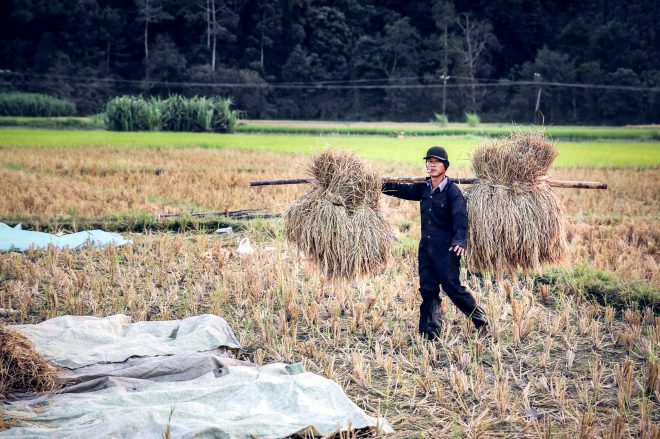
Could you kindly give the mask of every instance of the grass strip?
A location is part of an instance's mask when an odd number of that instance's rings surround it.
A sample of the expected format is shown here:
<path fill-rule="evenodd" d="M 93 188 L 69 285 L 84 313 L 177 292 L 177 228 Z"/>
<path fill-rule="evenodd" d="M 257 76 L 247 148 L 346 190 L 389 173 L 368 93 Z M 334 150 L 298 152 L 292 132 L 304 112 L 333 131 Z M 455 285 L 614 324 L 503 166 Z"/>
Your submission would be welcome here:
<path fill-rule="evenodd" d="M 0 117 L 0 127 L 19 127 L 43 129 L 62 130 L 100 130 L 105 129 L 105 124 L 100 117 Z"/>
<path fill-rule="evenodd" d="M 560 293 L 583 297 L 585 299 L 595 301 L 604 306 L 611 306 L 621 312 L 627 308 L 642 309 L 646 307 L 651 307 L 656 315 L 660 312 L 660 291 L 656 288 L 643 280 L 622 280 L 612 273 L 594 268 L 584 263 L 578 263 L 571 272 L 560 268 L 552 268 L 547 270 L 540 276 L 536 278 L 536 283 L 549 285 L 552 292 L 556 294 Z"/>
<path fill-rule="evenodd" d="M 453 123 L 443 126 L 430 123 L 366 122 L 295 121 L 291 120 L 278 121 L 272 120 L 249 120 L 240 122 L 236 127 L 236 132 L 247 134 L 272 134 L 330 136 L 340 135 L 381 136 L 389 137 L 404 136 L 495 136 L 508 134 L 511 130 L 512 124 L 481 124 L 475 127 L 459 123 Z M 603 126 L 548 126 L 546 130 L 547 135 L 561 141 L 631 140 L 629 141 L 660 141 L 660 128 L 654 126 L 646 127 L 625 126 L 621 127 Z M 51 129 L 106 129 L 105 124 L 101 115 L 86 117 L 0 117 L 0 127 L 21 127 Z M 523 125 L 519 126 L 524 129 L 530 127 Z"/>
<path fill-rule="evenodd" d="M 437 127 L 432 124 L 404 124 L 362 125 L 338 123 L 334 126 L 329 123 L 316 125 L 312 124 L 301 125 L 292 120 L 290 125 L 276 124 L 255 121 L 242 123 L 237 126 L 236 132 L 241 133 L 267 134 L 312 135 L 358 135 L 381 136 L 447 136 L 480 135 L 497 136 L 509 134 L 512 125 L 485 124 L 474 127 L 456 124 L 455 126 Z M 580 127 L 562 126 L 560 127 L 546 127 L 546 134 L 558 140 L 571 141 L 616 140 L 660 141 L 660 129 L 648 128 L 618 127 Z"/>

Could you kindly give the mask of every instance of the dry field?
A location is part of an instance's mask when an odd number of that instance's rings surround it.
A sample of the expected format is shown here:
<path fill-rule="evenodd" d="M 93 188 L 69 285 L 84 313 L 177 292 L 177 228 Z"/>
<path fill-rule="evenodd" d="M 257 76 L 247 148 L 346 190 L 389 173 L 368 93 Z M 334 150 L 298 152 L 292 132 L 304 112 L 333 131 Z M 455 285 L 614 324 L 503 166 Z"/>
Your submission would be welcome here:
<path fill-rule="evenodd" d="M 528 276 L 501 281 L 463 274 L 491 319 L 494 337 L 479 340 L 465 318 L 445 299 L 446 322 L 441 340 L 425 342 L 416 335 L 418 300 L 416 270 L 416 242 L 419 237 L 417 204 L 384 197 L 385 212 L 398 235 L 392 262 L 382 274 L 345 285 L 328 283 L 284 242 L 281 220 L 254 220 L 241 235 L 152 233 L 128 235 L 134 245 L 104 249 L 0 253 L 0 307 L 18 309 L 15 322 L 36 322 L 62 314 L 105 315 L 124 313 L 139 319 L 168 319 L 215 312 L 228 320 L 244 347 L 241 357 L 261 364 L 274 361 L 303 362 L 307 369 L 337 381 L 354 402 L 371 414 L 385 415 L 397 432 L 395 437 L 660 437 L 660 318 L 650 309 L 603 307 L 566 291 L 551 290 Z M 268 207 L 279 213 L 304 190 L 301 185 L 249 189 L 248 180 L 302 177 L 309 158 L 271 153 L 189 148 L 16 148 L 0 146 L 0 220 L 12 223 L 11 218 L 34 217 L 46 221 L 67 216 L 88 217 L 145 212 L 155 213 Z M 561 189 L 567 213 L 571 260 L 567 274 L 575 263 L 614 273 L 623 282 L 640 282 L 660 290 L 659 250 L 660 167 L 640 169 L 555 169 L 552 178 L 608 181 L 610 191 Z M 397 162 L 373 162 L 386 175 L 419 175 L 424 169 Z M 239 240 L 246 235 L 258 247 L 255 255 L 241 259 L 235 252 Z M 450 176 L 469 176 L 471 170 L 450 168 Z"/>

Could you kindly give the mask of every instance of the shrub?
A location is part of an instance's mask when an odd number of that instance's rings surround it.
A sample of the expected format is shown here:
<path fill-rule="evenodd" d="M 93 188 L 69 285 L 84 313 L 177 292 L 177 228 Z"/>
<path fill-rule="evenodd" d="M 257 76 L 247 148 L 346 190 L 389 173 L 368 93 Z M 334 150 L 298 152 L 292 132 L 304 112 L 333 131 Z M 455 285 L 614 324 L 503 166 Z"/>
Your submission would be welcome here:
<path fill-rule="evenodd" d="M 76 108 L 73 103 L 47 95 L 35 93 L 28 93 L 14 92 L 12 93 L 0 93 L 0 116 L 48 117 L 72 116 L 76 114 Z"/>
<path fill-rule="evenodd" d="M 176 95 L 174 95 L 162 101 L 163 105 L 163 131 L 170 131 L 207 132 L 212 131 L 211 124 L 214 110 L 212 100 L 205 97 L 194 97 L 189 99 Z"/>
<path fill-rule="evenodd" d="M 465 113 L 466 120 L 466 124 L 471 127 L 475 127 L 479 125 L 480 121 L 480 120 L 479 116 L 475 113 Z"/>
<path fill-rule="evenodd" d="M 238 111 L 230 109 L 232 102 L 230 98 L 223 99 L 221 98 L 214 98 L 214 113 L 212 121 L 212 127 L 214 132 L 222 132 L 233 133 L 235 129 L 238 119 Z"/>
<path fill-rule="evenodd" d="M 434 118 L 433 122 L 443 127 L 447 126 L 448 122 L 448 116 L 444 114 L 434 113 Z"/>
<path fill-rule="evenodd" d="M 159 100 L 146 101 L 140 96 L 136 97 L 132 96 L 121 96 L 113 99 L 107 103 L 105 111 L 105 122 L 108 129 L 114 131 L 158 131 L 161 127 L 161 106 Z"/>
<path fill-rule="evenodd" d="M 106 124 L 109 130 L 123 131 L 156 130 L 186 132 L 233 132 L 237 122 L 237 111 L 231 109 L 232 100 L 216 97 L 198 97 L 188 98 L 177 95 L 173 95 L 165 99 L 151 98 L 148 102 L 141 97 L 122 96 L 111 100 L 106 107 Z"/>

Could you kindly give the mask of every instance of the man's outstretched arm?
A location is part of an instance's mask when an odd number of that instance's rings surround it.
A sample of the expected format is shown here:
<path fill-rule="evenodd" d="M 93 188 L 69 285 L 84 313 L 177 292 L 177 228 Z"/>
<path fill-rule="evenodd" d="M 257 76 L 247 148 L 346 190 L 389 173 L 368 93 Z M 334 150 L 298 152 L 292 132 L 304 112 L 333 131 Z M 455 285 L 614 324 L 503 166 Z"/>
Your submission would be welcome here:
<path fill-rule="evenodd" d="M 412 183 L 414 184 L 400 183 L 388 182 L 383 184 L 382 188 L 382 192 L 387 195 L 403 199 L 416 201 L 420 201 L 426 183 Z"/>

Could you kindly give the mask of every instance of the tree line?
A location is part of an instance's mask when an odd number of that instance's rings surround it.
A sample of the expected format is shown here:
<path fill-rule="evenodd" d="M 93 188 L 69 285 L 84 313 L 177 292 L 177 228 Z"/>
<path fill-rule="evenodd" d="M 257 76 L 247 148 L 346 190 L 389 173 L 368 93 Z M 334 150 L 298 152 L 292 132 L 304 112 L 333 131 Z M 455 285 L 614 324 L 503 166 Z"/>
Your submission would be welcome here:
<path fill-rule="evenodd" d="M 9 0 L 0 3 L 0 91 L 40 92 L 71 100 L 84 115 L 97 112 L 114 96 L 128 94 L 163 97 L 175 93 L 186 96 L 215 95 L 230 97 L 248 118 L 272 118 L 429 121 L 437 114 L 446 114 L 450 121 L 463 120 L 465 113 L 477 113 L 483 121 L 558 124 L 613 124 L 658 122 L 660 114 L 660 43 L 658 39 L 659 3 L 652 0 L 617 2 L 602 0 L 569 1 L 515 0 L 468 1 L 426 0 L 407 2 L 384 0 L 109 0 Z"/>

